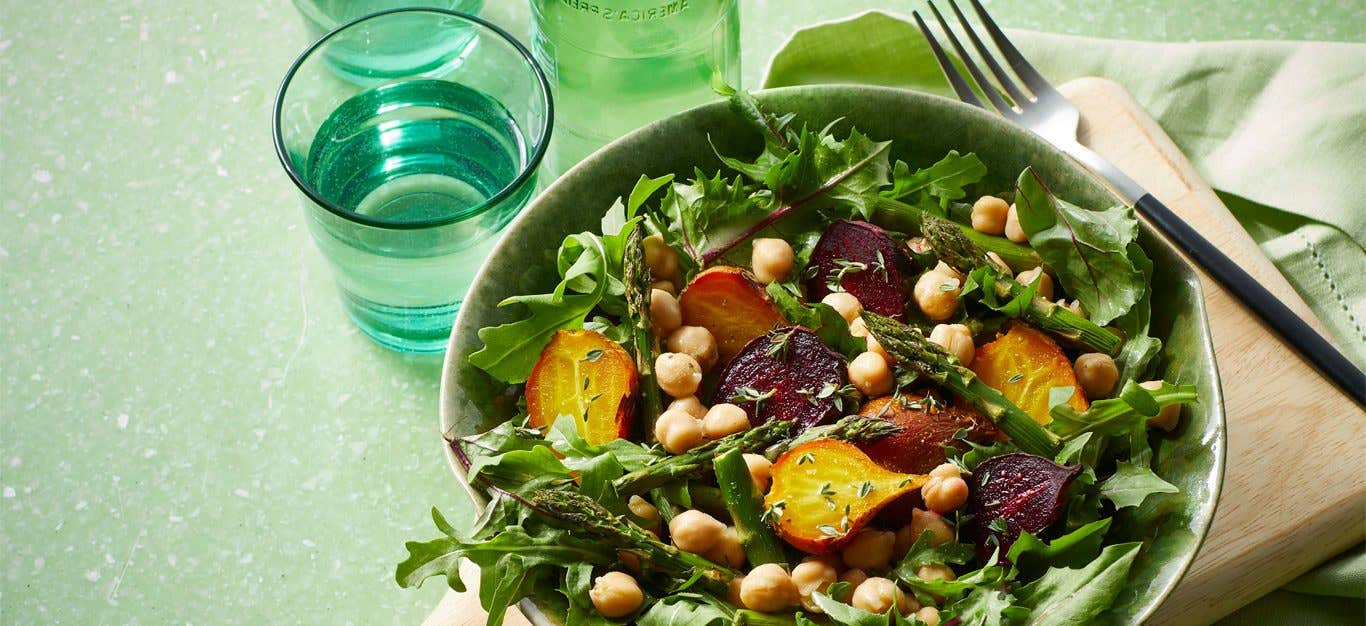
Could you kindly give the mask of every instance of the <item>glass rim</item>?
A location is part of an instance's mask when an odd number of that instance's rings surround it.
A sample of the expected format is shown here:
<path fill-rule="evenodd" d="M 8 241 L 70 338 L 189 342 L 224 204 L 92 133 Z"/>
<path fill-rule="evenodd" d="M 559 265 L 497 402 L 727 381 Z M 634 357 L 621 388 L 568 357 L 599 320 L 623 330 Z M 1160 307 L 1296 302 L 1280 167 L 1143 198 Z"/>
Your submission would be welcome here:
<path fill-rule="evenodd" d="M 272 111 L 272 131 L 276 154 L 287 175 L 295 185 L 309 200 L 341 218 L 368 226 L 397 230 L 412 230 L 443 226 L 456 223 L 482 214 L 518 191 L 535 173 L 547 151 L 553 127 L 554 111 L 549 82 L 543 70 L 526 47 L 505 30 L 478 16 L 448 9 L 421 7 L 402 7 L 372 13 L 346 22 L 328 32 L 312 43 L 293 61 L 281 82 Z M 495 194 L 479 204 L 446 216 L 416 221 L 401 221 L 371 217 L 346 209 L 324 197 L 296 171 L 285 147 L 282 129 L 283 104 L 288 87 L 303 63 L 331 38 L 361 22 L 397 13 L 433 13 L 464 20 L 491 31 L 513 47 L 526 61 L 535 77 L 545 109 L 545 117 L 534 152 L 516 177 Z"/>

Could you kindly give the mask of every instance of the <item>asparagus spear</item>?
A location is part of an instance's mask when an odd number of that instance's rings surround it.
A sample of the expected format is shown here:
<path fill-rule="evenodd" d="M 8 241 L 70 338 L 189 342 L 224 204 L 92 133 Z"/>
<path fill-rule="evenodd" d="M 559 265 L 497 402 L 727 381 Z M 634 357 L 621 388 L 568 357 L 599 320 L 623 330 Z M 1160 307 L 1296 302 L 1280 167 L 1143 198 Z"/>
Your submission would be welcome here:
<path fill-rule="evenodd" d="M 923 216 L 921 232 L 929 241 L 941 260 L 965 274 L 982 268 L 992 279 L 990 286 L 1000 300 L 1010 300 L 1022 294 L 1027 289 L 988 261 L 986 250 L 965 236 L 957 224 L 932 216 Z M 1112 356 L 1117 355 L 1122 344 L 1120 337 L 1072 311 L 1041 298 L 1032 299 L 1021 316 L 1034 325 L 1066 340 Z"/>
<path fill-rule="evenodd" d="M 1017 244 L 1000 237 L 994 237 L 975 231 L 968 227 L 951 223 L 969 240 L 986 252 L 994 252 L 1000 256 L 1013 271 L 1021 271 L 1038 267 L 1041 263 L 1041 259 L 1035 251 L 1028 247 Z M 923 234 L 922 223 L 927 216 L 933 218 L 918 207 L 887 198 L 878 198 L 870 221 L 889 229 L 902 232 Z"/>
<path fill-rule="evenodd" d="M 767 523 L 762 519 L 765 509 L 762 494 L 758 491 L 741 452 L 734 448 L 716 457 L 714 464 L 717 483 L 751 567 L 766 563 L 787 563 L 782 545 Z"/>
<path fill-rule="evenodd" d="M 634 354 L 640 392 L 640 402 L 637 408 L 647 437 L 652 437 L 654 422 L 662 410 L 662 401 L 653 370 L 653 361 L 658 351 L 658 344 L 653 332 L 650 314 L 650 302 L 652 279 L 650 270 L 644 259 L 643 243 L 643 227 L 638 223 L 627 236 L 623 261 L 623 277 L 626 289 L 625 297 L 627 305 L 626 319 Z"/>
<path fill-rule="evenodd" d="M 772 462 L 789 450 L 810 441 L 821 439 L 837 439 L 855 443 L 871 442 L 900 432 L 902 427 L 891 421 L 874 417 L 855 415 L 849 415 L 830 425 L 809 428 L 795 438 L 780 442 L 772 446 L 764 453 Z"/>
<path fill-rule="evenodd" d="M 1059 438 L 1043 428 L 1031 417 L 1008 400 L 997 390 L 984 383 L 969 369 L 961 365 L 936 344 L 929 341 L 919 329 L 904 325 L 890 318 L 864 311 L 863 318 L 880 344 L 897 359 L 898 367 L 910 367 L 971 404 L 985 414 L 1025 452 L 1052 458 L 1059 447 Z"/>
<path fill-rule="evenodd" d="M 588 497 L 575 491 L 555 489 L 539 489 L 532 493 L 527 503 L 533 510 L 601 539 L 616 548 L 633 553 L 654 570 L 663 572 L 675 578 L 687 579 L 697 575 L 722 586 L 740 573 L 735 570 L 715 563 L 703 557 L 679 550 L 673 546 L 665 544 L 643 529 L 623 517 L 615 516 Z"/>
<path fill-rule="evenodd" d="M 702 445 L 682 454 L 666 458 L 642 469 L 625 475 L 612 482 L 620 496 L 626 497 L 653 489 L 673 480 L 701 475 L 711 468 L 711 462 L 714 457 L 732 448 L 744 452 L 757 452 L 790 435 L 793 426 L 790 422 L 774 420 L 743 432 L 734 434 Z"/>

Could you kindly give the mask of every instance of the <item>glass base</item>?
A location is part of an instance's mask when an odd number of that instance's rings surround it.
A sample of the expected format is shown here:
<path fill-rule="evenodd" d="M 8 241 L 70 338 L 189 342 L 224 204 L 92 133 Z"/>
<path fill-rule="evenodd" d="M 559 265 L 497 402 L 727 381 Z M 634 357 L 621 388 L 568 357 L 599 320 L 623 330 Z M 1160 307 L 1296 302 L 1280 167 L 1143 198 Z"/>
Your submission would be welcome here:
<path fill-rule="evenodd" d="M 373 302 L 348 293 L 341 292 L 343 307 L 348 315 L 367 336 L 384 347 L 401 352 L 421 354 L 435 354 L 444 352 L 449 338 L 452 325 L 460 307 L 460 301 L 451 304 L 428 307 L 396 307 Z"/>

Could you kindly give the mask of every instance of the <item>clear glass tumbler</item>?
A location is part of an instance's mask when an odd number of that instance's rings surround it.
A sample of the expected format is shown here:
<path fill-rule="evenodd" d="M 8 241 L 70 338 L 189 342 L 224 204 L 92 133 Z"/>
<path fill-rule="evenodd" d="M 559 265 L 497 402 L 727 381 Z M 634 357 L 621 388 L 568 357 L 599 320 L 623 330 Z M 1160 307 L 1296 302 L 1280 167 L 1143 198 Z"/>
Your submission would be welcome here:
<path fill-rule="evenodd" d="M 611 140 L 652 121 L 716 98 L 712 88 L 714 79 L 738 86 L 740 74 L 739 39 L 740 20 L 737 0 L 532 0 L 533 48 L 537 59 L 551 80 L 557 109 L 556 139 L 550 155 L 550 169 L 558 174 Z"/>
<path fill-rule="evenodd" d="M 274 142 L 283 167 L 302 195 L 311 234 L 334 271 L 346 311 L 366 334 L 387 347 L 410 352 L 441 352 L 465 291 L 500 231 L 524 206 L 536 187 L 536 170 L 546 150 L 553 118 L 548 82 L 525 48 L 504 31 L 476 17 L 442 10 L 407 9 L 374 14 L 342 26 L 308 47 L 286 74 L 274 107 Z M 335 74 L 327 55 L 338 47 L 363 52 L 369 44 L 385 49 L 390 38 L 403 36 L 396 25 L 417 26 L 433 37 L 471 37 L 458 56 L 433 64 L 430 58 L 411 58 L 412 66 L 387 65 L 391 78 L 371 86 Z"/>
<path fill-rule="evenodd" d="M 372 83 L 394 77 L 394 72 L 402 73 L 425 63 L 440 64 L 443 59 L 457 55 L 473 42 L 473 29 L 455 30 L 444 29 L 415 14 L 406 20 L 390 20 L 381 28 L 392 29 L 393 33 L 382 33 L 378 40 L 354 45 L 339 42 L 324 51 L 324 58 L 335 73 L 353 82 Z M 295 6 L 302 17 L 313 41 L 343 25 L 370 14 L 402 8 L 430 8 L 448 10 L 477 15 L 483 8 L 484 0 L 293 0 Z"/>

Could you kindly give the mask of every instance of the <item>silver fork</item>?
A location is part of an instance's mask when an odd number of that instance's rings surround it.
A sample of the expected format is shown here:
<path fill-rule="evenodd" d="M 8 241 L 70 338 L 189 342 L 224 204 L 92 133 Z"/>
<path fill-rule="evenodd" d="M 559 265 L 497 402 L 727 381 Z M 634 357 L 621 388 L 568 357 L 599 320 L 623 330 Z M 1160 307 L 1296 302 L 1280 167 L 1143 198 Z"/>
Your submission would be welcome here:
<path fill-rule="evenodd" d="M 988 14 L 978 0 L 970 0 L 977 16 L 1014 75 L 1006 70 L 986 46 L 954 0 L 947 0 L 965 34 L 996 82 L 992 82 L 978 66 L 932 0 L 928 5 L 968 73 L 960 72 L 918 12 L 912 13 L 952 88 L 963 102 L 983 108 L 988 108 L 971 88 L 975 83 L 996 111 L 1057 147 L 1105 180 L 1140 214 L 1258 316 L 1311 363 L 1361 405 L 1366 404 L 1366 375 L 1258 282 L 1145 189 L 1104 158 L 1076 140 L 1080 112 L 1029 63 Z"/>

